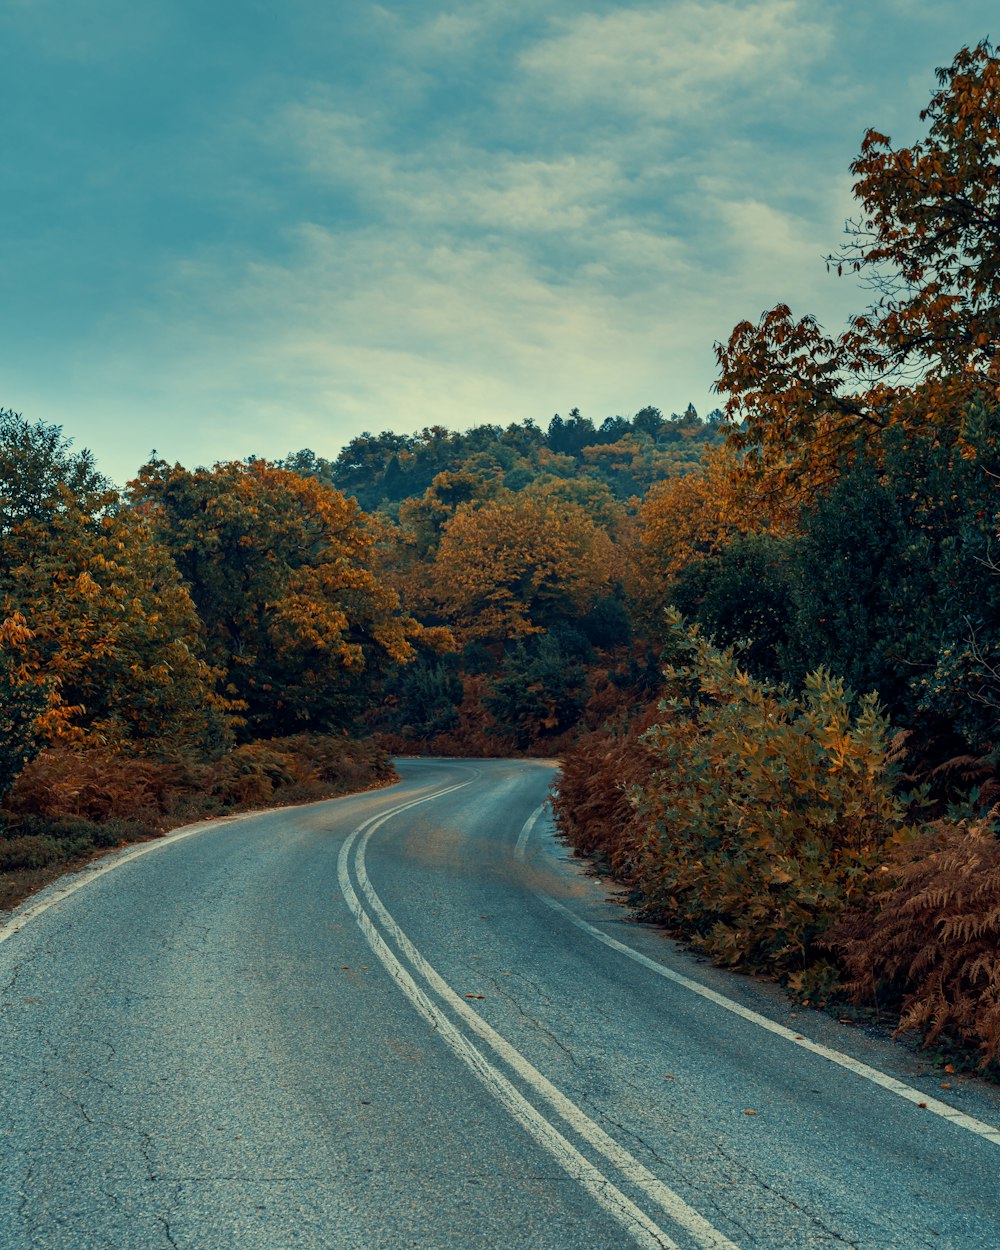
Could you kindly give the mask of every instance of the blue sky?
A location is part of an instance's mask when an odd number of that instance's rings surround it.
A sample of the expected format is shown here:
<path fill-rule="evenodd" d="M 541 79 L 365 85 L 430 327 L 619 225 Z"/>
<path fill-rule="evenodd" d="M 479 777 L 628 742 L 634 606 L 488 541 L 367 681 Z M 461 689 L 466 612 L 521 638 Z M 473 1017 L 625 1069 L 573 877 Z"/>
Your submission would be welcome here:
<path fill-rule="evenodd" d="M 0 9 L 4 70 L 0 132 L 5 186 L 0 201 L 0 274 L 3 288 L 0 405 L 58 425 L 123 483 L 151 452 L 189 464 L 309 448 L 329 457 L 359 431 L 547 419 L 574 406 L 597 419 L 655 404 L 667 411 L 716 406 L 713 342 L 780 301 L 835 328 L 866 299 L 852 279 L 828 276 L 821 257 L 839 245 L 852 204 L 848 166 L 868 125 L 908 144 L 922 133 L 917 115 L 934 89 L 933 69 L 991 31 L 995 1 L 830 3 L 800 0 L 672 0 L 650 5 L 524 0 L 383 4 L 321 0 L 8 0 Z"/>

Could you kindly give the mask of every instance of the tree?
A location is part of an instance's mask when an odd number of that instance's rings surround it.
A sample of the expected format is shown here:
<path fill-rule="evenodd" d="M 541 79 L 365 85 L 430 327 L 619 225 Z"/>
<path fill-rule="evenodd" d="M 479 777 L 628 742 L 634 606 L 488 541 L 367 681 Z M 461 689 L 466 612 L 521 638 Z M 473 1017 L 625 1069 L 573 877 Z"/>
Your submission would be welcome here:
<path fill-rule="evenodd" d="M 0 589 L 3 704 L 7 720 L 5 731 L 15 759 L 49 741 L 85 738 L 169 748 L 182 744 L 210 750 L 225 741 L 230 720 L 214 689 L 216 675 L 203 660 L 198 617 L 167 552 L 154 539 L 141 519 L 121 508 L 119 497 L 98 472 L 88 451 L 74 453 L 60 428 L 7 412 L 0 414 Z"/>
<path fill-rule="evenodd" d="M 756 532 L 783 533 L 783 518 L 745 511 L 743 498 L 733 484 L 740 467 L 734 455 L 721 448 L 710 451 L 696 471 L 675 476 L 653 486 L 639 507 L 637 536 L 632 546 L 632 565 L 629 589 L 638 617 L 656 639 L 663 635 L 665 609 L 671 598 L 673 582 L 689 564 L 717 555 L 725 544 L 738 536 Z"/>
<path fill-rule="evenodd" d="M 433 591 L 442 612 L 463 639 L 505 640 L 543 631 L 557 620 L 583 615 L 603 593 L 610 580 L 611 544 L 605 532 L 577 505 L 519 494 L 477 505 L 461 504 L 444 528 L 431 576 Z"/>
<path fill-rule="evenodd" d="M 0 799 L 5 796 L 22 770 L 37 754 L 43 744 L 42 720 L 49 704 L 50 686 L 33 671 L 30 661 L 26 664 L 25 648 L 34 638 L 22 615 L 15 613 L 0 623 Z"/>
<path fill-rule="evenodd" d="M 892 425 L 926 437 L 962 438 L 962 413 L 977 396 L 995 396 L 1000 378 L 1000 79 L 1000 64 L 987 40 L 962 49 L 949 67 L 937 71 L 940 87 L 920 117 L 930 125 L 925 139 L 897 151 L 887 136 L 869 129 L 852 169 L 861 216 L 848 224 L 850 239 L 832 265 L 861 275 L 872 284 L 878 299 L 837 337 L 826 334 L 811 316 L 796 320 L 782 303 L 763 315 L 757 325 L 743 321 L 717 350 L 732 446 L 745 453 L 741 468 L 743 491 L 773 508 L 776 498 L 792 513 L 836 479 L 840 467 L 864 449 L 877 451 L 883 432 Z"/>
<path fill-rule="evenodd" d="M 484 704 L 496 722 L 492 732 L 502 736 L 513 734 L 518 749 L 523 750 L 546 734 L 556 734 L 568 728 L 578 719 L 582 711 L 585 676 L 583 667 L 565 652 L 553 634 L 519 640 L 506 657 L 502 671 L 492 682 Z"/>
<path fill-rule="evenodd" d="M 118 745 L 130 743 L 163 750 L 196 749 L 214 754 L 229 741 L 231 705 L 215 693 L 218 674 L 203 659 L 201 627 L 190 597 L 165 547 L 157 542 L 145 520 L 129 510 L 108 506 L 102 515 L 92 515 L 64 490 L 64 505 L 47 518 L 23 521 L 14 532 L 22 559 L 5 577 L 3 607 L 9 621 L 23 621 L 19 664 L 22 681 L 31 678 L 49 691 L 47 711 L 38 726 L 47 741 L 78 740 L 84 736 Z"/>
<path fill-rule="evenodd" d="M 773 681 L 783 678 L 782 658 L 787 645 L 792 612 L 790 560 L 792 540 L 759 534 L 737 537 L 725 544 L 715 556 L 692 562 L 682 570 L 671 587 L 671 601 L 688 618 L 698 623 L 717 648 L 737 647 L 740 661 L 755 678 Z"/>
<path fill-rule="evenodd" d="M 130 488 L 131 496 L 171 551 L 204 623 L 209 658 L 226 673 L 226 693 L 245 704 L 248 729 L 257 735 L 281 735 L 304 729 L 330 730 L 347 727 L 390 665 L 407 663 L 415 655 L 411 642 L 422 635 L 418 624 L 400 611 L 397 593 L 378 581 L 372 570 L 374 539 L 357 504 L 329 486 L 259 460 L 248 464 L 232 462 L 194 470 L 156 460 L 146 465 Z"/>
<path fill-rule="evenodd" d="M 90 451 L 71 452 L 72 440 L 63 436 L 61 426 L 26 421 L 20 414 L 0 409 L 0 540 L 9 535 L 18 524 L 27 520 L 44 520 L 63 507 L 67 497 L 99 508 L 110 490 L 110 483 L 97 471 Z"/>
<path fill-rule="evenodd" d="M 426 739 L 455 728 L 458 722 L 457 709 L 462 700 L 463 690 L 454 657 L 421 655 L 414 663 L 394 670 L 386 685 L 384 720 L 392 729 L 410 738 Z"/>

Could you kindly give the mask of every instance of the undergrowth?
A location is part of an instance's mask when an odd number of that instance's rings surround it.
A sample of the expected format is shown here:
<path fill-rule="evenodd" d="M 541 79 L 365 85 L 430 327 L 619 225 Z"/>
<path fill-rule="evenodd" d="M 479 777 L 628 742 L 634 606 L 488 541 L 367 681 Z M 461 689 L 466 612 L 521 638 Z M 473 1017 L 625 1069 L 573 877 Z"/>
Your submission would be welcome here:
<path fill-rule="evenodd" d="M 161 834 L 180 825 L 244 810 L 311 801 L 382 785 L 396 778 L 387 752 L 373 743 L 314 733 L 241 745 L 212 762 L 158 758 L 100 748 L 45 750 L 22 771 L 0 811 L 0 910 L 7 908 L 69 866 L 104 850 Z"/>

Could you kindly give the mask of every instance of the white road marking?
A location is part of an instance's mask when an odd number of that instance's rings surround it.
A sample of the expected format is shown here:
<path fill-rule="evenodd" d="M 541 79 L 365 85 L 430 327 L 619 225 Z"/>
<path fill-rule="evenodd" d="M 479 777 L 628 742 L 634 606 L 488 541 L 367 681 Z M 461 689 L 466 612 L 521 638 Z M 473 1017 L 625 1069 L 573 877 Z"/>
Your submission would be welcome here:
<path fill-rule="evenodd" d="M 67 876 L 64 884 L 53 887 L 42 896 L 18 906 L 7 921 L 0 924 L 0 944 L 8 940 L 35 918 L 101 877 L 134 859 L 227 824 L 232 824 L 278 811 L 291 812 L 303 807 L 316 806 L 316 800 L 305 803 L 289 805 L 281 808 L 264 809 L 216 818 L 184 827 L 161 837 L 148 840 L 126 851 L 111 851 L 94 866 L 89 866 Z M 334 797 L 351 798 L 358 795 L 344 795 Z M 372 791 L 361 791 L 357 794 L 368 794 Z"/>
<path fill-rule="evenodd" d="M 610 948 L 615 950 L 659 975 L 761 1028 L 825 1059 L 954 1124 L 995 1144 L 1000 1145 L 1000 1129 L 975 1118 L 848 1055 L 807 1038 L 757 1012 L 745 1007 L 724 995 L 648 957 L 605 933 L 550 896 L 536 892 L 537 897 L 555 911 L 564 916 L 575 926 Z M 523 860 L 528 839 L 542 809 L 530 815 L 514 846 L 514 858 Z"/>
<path fill-rule="evenodd" d="M 403 954 L 432 989 L 496 1052 L 524 1082 L 534 1088 L 584 1140 L 597 1150 L 633 1184 L 640 1189 L 707 1250 L 740 1250 L 734 1244 L 587 1116 L 469 1006 L 418 951 L 382 903 L 367 876 L 364 856 L 369 839 L 383 823 L 413 804 L 407 804 L 363 823 L 345 844 L 341 854 L 341 888 L 350 907 L 374 950 L 403 989 L 409 994 L 396 972 L 399 962 L 381 939 L 377 948 L 359 915 L 367 916 L 357 899 L 347 873 L 347 857 L 354 839 L 360 834 L 353 870 L 367 902 Z M 568 1163 L 584 1158 L 525 1100 L 531 1114 L 574 1153 L 568 1157 L 559 1145 L 554 1149 L 548 1137 L 543 1140 L 519 1115 L 519 1119 L 573 1176 Z M 621 1203 L 627 1203 L 630 1209 L 647 1219 L 602 1173 L 593 1170 L 614 1196 L 614 1207 L 602 1202 L 636 1236 L 636 1230 L 620 1215 Z M 501 1098 L 492 1076 L 488 1078 L 452 1045 L 509 1110 L 508 1091 Z M 663 1241 L 657 1243 L 672 1247 L 676 1244 L 650 1222 L 649 1226 Z M 500 1081 L 510 1084 L 495 1069 L 489 1068 Z M 519 1099 L 524 1099 L 513 1086 L 509 1087 Z M 593 1195 L 602 1201 L 599 1191 Z"/>
<path fill-rule="evenodd" d="M 552 1156 L 571 1179 L 577 1182 L 620 1224 L 643 1250 L 681 1250 L 675 1242 L 619 1190 L 535 1109 L 506 1077 L 502 1075 L 421 990 L 385 942 L 358 898 L 348 877 L 347 856 L 356 831 L 341 849 L 339 867 L 341 888 L 348 905 L 371 948 L 403 992 L 446 1044 L 469 1068 L 516 1121 Z"/>
<path fill-rule="evenodd" d="M 65 885 L 56 888 L 52 893 L 21 906 L 0 929 L 0 943 L 5 942 L 24 927 L 30 921 L 99 878 L 136 858 L 234 821 L 262 813 L 244 813 L 237 817 L 224 817 L 190 826 L 183 829 L 143 843 L 127 851 L 117 854 L 95 867 L 88 867 L 70 876 Z"/>
<path fill-rule="evenodd" d="M 514 859 L 523 859 L 527 842 L 535 824 L 546 808 L 547 799 L 531 813 L 525 822 L 518 836 L 514 850 Z"/>

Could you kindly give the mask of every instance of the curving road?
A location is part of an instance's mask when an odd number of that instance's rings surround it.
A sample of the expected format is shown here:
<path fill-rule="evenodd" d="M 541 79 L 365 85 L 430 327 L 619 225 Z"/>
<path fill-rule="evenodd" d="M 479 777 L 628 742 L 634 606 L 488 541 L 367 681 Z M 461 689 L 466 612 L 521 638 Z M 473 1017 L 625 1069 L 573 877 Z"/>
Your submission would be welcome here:
<path fill-rule="evenodd" d="M 971 1081 L 947 1090 L 923 1060 L 815 1013 L 795 1013 L 774 989 L 712 969 L 626 917 L 554 839 L 544 802 L 553 767 L 537 761 L 401 761 L 402 783 L 383 791 L 221 822 L 144 847 L 49 889 L 0 930 L 0 1250 L 438 1250 L 616 1250 L 620 1248 L 984 1250 L 1000 1245 L 1000 1097 Z"/>

